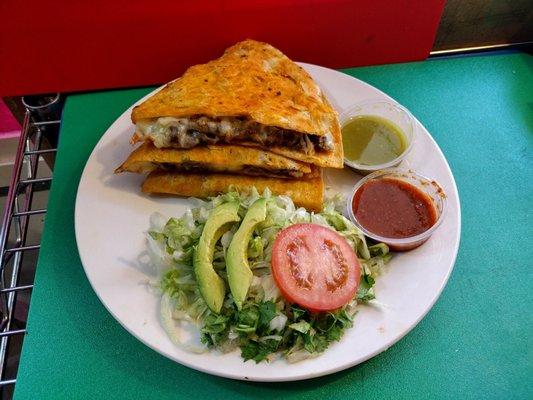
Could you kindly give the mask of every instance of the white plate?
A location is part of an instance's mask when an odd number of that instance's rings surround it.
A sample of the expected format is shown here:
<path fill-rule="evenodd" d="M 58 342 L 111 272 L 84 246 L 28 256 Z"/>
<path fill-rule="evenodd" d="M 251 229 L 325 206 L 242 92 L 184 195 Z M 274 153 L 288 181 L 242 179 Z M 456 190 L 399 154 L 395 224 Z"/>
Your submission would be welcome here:
<path fill-rule="evenodd" d="M 411 330 L 427 313 L 440 295 L 452 270 L 458 249 L 460 234 L 460 206 L 455 182 L 449 167 L 441 151 L 426 129 L 419 125 L 414 148 L 403 164 L 440 182 L 448 196 L 448 208 L 445 220 L 429 241 L 414 251 L 394 255 L 386 271 L 377 281 L 375 292 L 380 306 L 363 306 L 356 318 L 354 327 L 348 330 L 341 341 L 332 345 L 319 357 L 294 364 L 279 360 L 269 363 L 243 362 L 238 352 L 224 355 L 213 352 L 198 355 L 186 352 L 175 346 L 167 336 L 160 323 L 158 310 L 159 298 L 142 284 L 148 276 L 143 254 L 146 245 L 144 234 L 148 228 L 149 216 L 154 212 L 160 212 L 167 216 L 180 216 L 189 206 L 189 200 L 176 198 L 154 198 L 140 193 L 140 187 L 143 177 L 133 174 L 114 175 L 113 171 L 132 151 L 128 141 L 134 130 L 130 119 L 131 107 L 117 119 L 99 141 L 87 162 L 78 189 L 75 212 L 75 232 L 81 260 L 90 283 L 101 301 L 113 316 L 133 335 L 159 353 L 186 366 L 212 374 L 232 378 L 259 381 L 286 381 L 304 379 L 332 373 L 360 363 L 387 349 Z M 387 95 L 365 83 L 336 71 L 312 65 L 302 64 L 324 90 L 333 104 L 339 112 L 356 102 L 371 99 L 390 99 Z M 327 171 L 326 184 L 348 195 L 358 176 L 347 169 L 340 171 Z"/>

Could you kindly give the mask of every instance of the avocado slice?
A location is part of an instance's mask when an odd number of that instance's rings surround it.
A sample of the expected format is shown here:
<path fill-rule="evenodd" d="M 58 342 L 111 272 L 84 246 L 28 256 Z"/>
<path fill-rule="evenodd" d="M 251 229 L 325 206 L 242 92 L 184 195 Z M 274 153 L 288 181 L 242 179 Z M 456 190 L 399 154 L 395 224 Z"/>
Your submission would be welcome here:
<path fill-rule="evenodd" d="M 215 271 L 213 265 L 213 257 L 216 244 L 223 234 L 230 229 L 232 223 L 237 222 L 241 219 L 238 214 L 239 206 L 239 202 L 227 202 L 213 209 L 206 222 L 198 244 L 194 251 L 193 258 L 193 263 L 194 271 L 199 287 L 200 293 L 210 309 L 215 313 L 219 313 L 223 305 L 225 294 L 225 284 L 223 280 Z"/>
<path fill-rule="evenodd" d="M 245 299 L 252 280 L 253 274 L 249 267 L 247 249 L 248 251 L 248 245 L 254 230 L 257 225 L 266 219 L 266 199 L 258 199 L 249 208 L 239 228 L 233 237 L 228 249 L 226 259 L 226 264 L 229 286 L 238 310 L 240 310 Z"/>

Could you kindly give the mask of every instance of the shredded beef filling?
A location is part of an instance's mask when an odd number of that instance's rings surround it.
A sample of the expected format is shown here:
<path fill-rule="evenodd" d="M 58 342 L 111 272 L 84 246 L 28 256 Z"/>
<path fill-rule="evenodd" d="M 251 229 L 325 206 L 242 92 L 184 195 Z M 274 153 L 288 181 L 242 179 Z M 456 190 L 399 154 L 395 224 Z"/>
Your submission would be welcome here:
<path fill-rule="evenodd" d="M 287 169 L 278 169 L 274 170 L 248 165 L 244 165 L 241 171 L 233 171 L 238 172 L 248 175 L 261 176 L 269 176 L 275 178 L 300 178 L 304 175 L 302 171 Z M 208 164 L 190 162 L 180 164 L 164 163 L 157 164 L 157 168 L 171 172 L 191 172 L 199 174 L 213 171 Z"/>
<path fill-rule="evenodd" d="M 266 126 L 242 117 L 208 118 L 202 115 L 201 117 L 185 118 L 162 117 L 148 124 L 138 124 L 143 135 L 151 137 L 157 147 L 164 147 L 169 146 L 179 148 L 191 148 L 201 144 L 254 142 L 265 148 L 275 146 L 300 151 L 306 154 L 313 154 L 319 152 L 329 152 L 333 150 L 333 143 L 330 135 L 320 136 L 304 134 L 294 131 L 272 126 Z"/>
<path fill-rule="evenodd" d="M 274 170 L 253 166 L 245 166 L 239 171 L 233 171 L 249 175 L 260 176 L 267 176 L 281 178 L 289 178 L 287 177 L 301 178 L 303 175 L 302 171 L 285 169 L 283 170 Z M 214 171 L 207 165 L 202 163 L 188 162 L 177 165 L 170 163 L 161 163 L 157 164 L 160 169 L 171 172 L 183 172 L 204 173 Z"/>

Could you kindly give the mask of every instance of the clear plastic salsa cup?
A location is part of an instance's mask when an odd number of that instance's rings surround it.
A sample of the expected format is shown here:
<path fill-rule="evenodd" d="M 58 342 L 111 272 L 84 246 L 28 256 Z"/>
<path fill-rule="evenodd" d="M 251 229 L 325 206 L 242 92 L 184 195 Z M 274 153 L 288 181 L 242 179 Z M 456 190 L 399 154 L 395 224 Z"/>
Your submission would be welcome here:
<path fill-rule="evenodd" d="M 436 181 L 416 173 L 411 170 L 390 169 L 375 172 L 364 177 L 356 184 L 347 203 L 347 210 L 349 217 L 360 230 L 368 237 L 378 242 L 382 242 L 388 245 L 391 250 L 400 251 L 405 251 L 413 249 L 421 245 L 429 239 L 442 222 L 446 212 L 447 198 L 442 188 Z M 360 188 L 368 182 L 372 180 L 379 180 L 385 178 L 394 179 L 402 181 L 412 185 L 428 196 L 433 207 L 436 213 L 436 219 L 433 225 L 423 232 L 414 236 L 402 238 L 392 238 L 379 235 L 369 230 L 358 221 L 353 210 L 353 200 L 355 195 Z"/>
<path fill-rule="evenodd" d="M 375 116 L 380 117 L 393 123 L 403 132 L 406 142 L 406 148 L 399 156 L 385 163 L 373 165 L 361 164 L 344 157 L 344 164 L 364 175 L 368 174 L 375 171 L 397 166 L 410 152 L 414 144 L 416 133 L 416 121 L 412 114 L 405 108 L 398 104 L 392 101 L 382 100 L 368 100 L 353 105 L 344 110 L 339 117 L 339 121 L 342 128 L 352 119 L 359 116 Z"/>

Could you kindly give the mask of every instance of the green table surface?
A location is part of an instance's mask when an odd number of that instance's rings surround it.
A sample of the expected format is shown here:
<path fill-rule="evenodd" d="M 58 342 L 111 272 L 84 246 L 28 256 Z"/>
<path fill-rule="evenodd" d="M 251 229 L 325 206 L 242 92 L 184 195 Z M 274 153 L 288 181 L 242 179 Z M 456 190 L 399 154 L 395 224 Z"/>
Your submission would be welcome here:
<path fill-rule="evenodd" d="M 533 315 L 532 311 L 533 223 L 531 216 L 533 193 L 533 56 L 515 53 L 432 60 L 416 63 L 350 69 L 344 71 L 369 83 L 389 94 L 409 109 L 430 131 L 447 157 L 457 182 L 461 199 L 463 228 L 460 248 L 454 271 L 440 299 L 418 326 L 393 347 L 363 364 L 333 375 L 300 382 L 271 384 L 234 381 L 197 372 L 165 358 L 142 344 L 122 328 L 103 307 L 87 281 L 78 255 L 74 233 L 74 206 L 78 182 L 86 161 L 96 143 L 112 122 L 132 103 L 151 90 L 147 88 L 76 95 L 68 98 L 64 112 L 59 149 L 31 304 L 27 335 L 24 342 L 15 395 L 15 399 L 156 399 L 245 398 L 344 399 L 431 398 L 490 399 L 533 398 Z"/>

